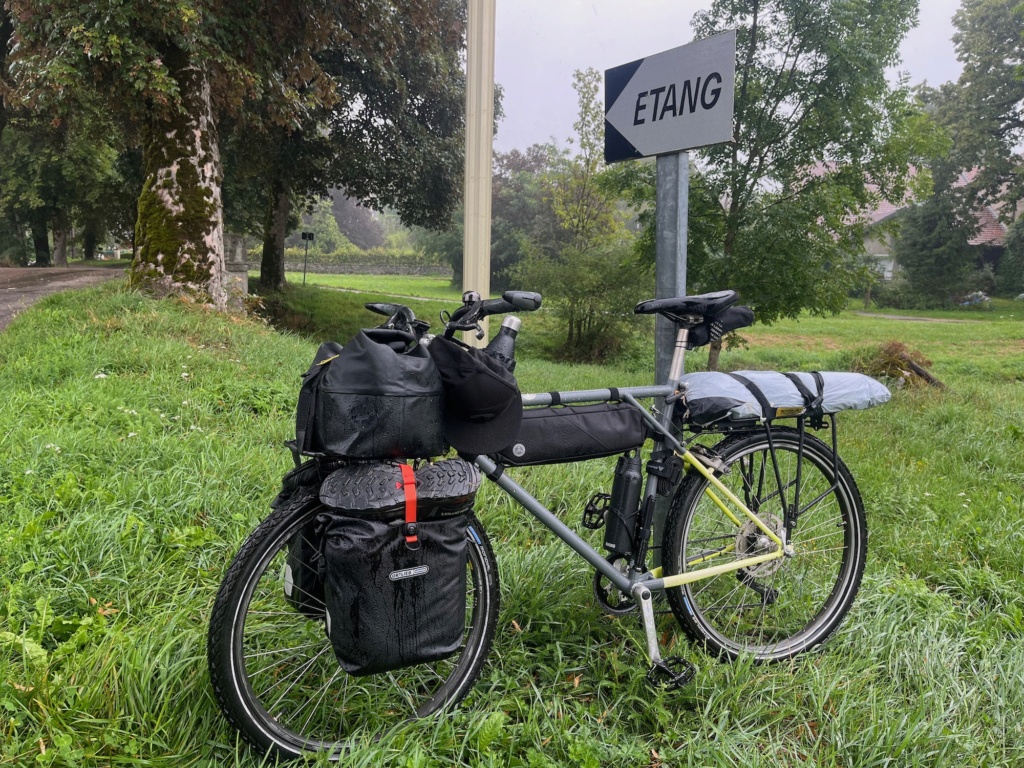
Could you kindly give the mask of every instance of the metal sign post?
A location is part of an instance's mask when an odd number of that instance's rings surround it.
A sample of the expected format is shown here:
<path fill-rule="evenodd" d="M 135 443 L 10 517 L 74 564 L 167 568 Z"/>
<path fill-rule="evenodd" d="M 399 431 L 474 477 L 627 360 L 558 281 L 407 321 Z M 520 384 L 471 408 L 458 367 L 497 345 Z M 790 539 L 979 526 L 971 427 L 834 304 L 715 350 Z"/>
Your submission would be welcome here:
<path fill-rule="evenodd" d="M 495 25 L 495 0 L 472 0 L 468 3 L 466 97 L 466 139 L 465 164 L 463 291 L 478 291 L 485 300 L 490 294 L 491 219 Z M 472 346 L 484 346 L 488 338 L 477 339 L 475 334 L 466 333 L 463 339 Z M 480 326 L 487 332 L 487 323 L 485 318 Z"/>
<path fill-rule="evenodd" d="M 685 150 L 733 140 L 736 34 L 734 30 L 606 71 L 605 158 L 608 163 L 656 155 L 656 298 L 686 296 L 686 275 L 689 187 L 689 156 Z M 655 329 L 655 384 L 667 381 L 676 337 L 674 324 L 658 314 Z M 653 523 L 655 540 L 660 543 L 670 497 L 657 500 Z M 652 551 L 652 566 L 660 566 L 660 548 Z"/>
<path fill-rule="evenodd" d="M 301 232 L 301 238 L 305 244 L 305 248 L 303 272 L 303 285 L 306 285 L 306 276 L 308 257 L 308 253 L 309 243 L 314 240 L 314 232 Z"/>

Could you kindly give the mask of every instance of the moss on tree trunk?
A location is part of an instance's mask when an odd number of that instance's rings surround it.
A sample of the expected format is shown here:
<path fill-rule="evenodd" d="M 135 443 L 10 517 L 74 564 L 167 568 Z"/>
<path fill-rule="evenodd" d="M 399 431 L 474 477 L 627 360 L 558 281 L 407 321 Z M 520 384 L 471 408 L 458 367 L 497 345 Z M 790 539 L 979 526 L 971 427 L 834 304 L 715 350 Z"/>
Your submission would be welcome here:
<path fill-rule="evenodd" d="M 139 199 L 139 212 L 136 228 L 137 257 L 132 269 L 132 282 L 159 292 L 186 296 L 224 308 L 226 301 L 220 157 L 211 105 L 208 72 L 179 49 L 166 52 L 165 61 L 175 76 L 180 88 L 181 108 L 163 120 L 151 122 L 145 130 L 145 184 Z"/>

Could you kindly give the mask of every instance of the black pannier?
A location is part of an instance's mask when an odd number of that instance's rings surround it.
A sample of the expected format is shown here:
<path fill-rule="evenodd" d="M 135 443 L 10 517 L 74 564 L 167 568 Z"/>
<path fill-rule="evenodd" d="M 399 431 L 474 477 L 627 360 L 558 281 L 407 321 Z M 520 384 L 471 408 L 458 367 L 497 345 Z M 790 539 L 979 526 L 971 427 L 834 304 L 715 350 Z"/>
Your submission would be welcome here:
<path fill-rule="evenodd" d="M 410 547 L 403 532 L 403 520 L 388 521 L 333 513 L 320 514 L 326 605 L 326 630 L 339 663 L 347 673 L 358 676 L 379 673 L 415 664 L 441 660 L 455 653 L 461 647 L 465 626 L 467 583 L 466 557 L 468 518 L 464 515 L 417 523 L 418 548 Z"/>
<path fill-rule="evenodd" d="M 585 460 L 615 455 L 641 446 L 647 437 L 647 426 L 639 410 L 626 403 L 603 403 L 594 405 L 576 406 L 567 405 L 528 409 L 524 411 L 522 424 L 518 435 L 512 444 L 498 453 L 501 462 L 512 467 Z"/>
<path fill-rule="evenodd" d="M 361 330 L 344 348 L 328 349 L 323 346 L 304 380 L 296 424 L 296 447 L 299 452 L 354 458 L 427 458 L 445 453 L 448 449 L 442 434 L 441 415 L 443 393 L 440 377 L 427 351 L 412 334 L 390 329 Z"/>
<path fill-rule="evenodd" d="M 351 675 L 366 675 L 447 658 L 462 646 L 466 618 L 468 517 L 481 479 L 476 467 L 457 458 L 423 465 L 414 471 L 408 464 L 379 462 L 354 464 L 337 469 L 320 485 L 320 500 L 333 510 L 319 515 L 320 563 L 326 606 L 326 629 L 339 664 Z"/>

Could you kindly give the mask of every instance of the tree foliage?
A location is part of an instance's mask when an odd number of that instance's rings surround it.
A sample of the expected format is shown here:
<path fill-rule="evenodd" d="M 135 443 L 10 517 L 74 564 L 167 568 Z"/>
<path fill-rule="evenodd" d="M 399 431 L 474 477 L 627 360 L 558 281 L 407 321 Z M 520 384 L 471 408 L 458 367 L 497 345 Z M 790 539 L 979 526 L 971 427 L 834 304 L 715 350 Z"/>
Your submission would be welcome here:
<path fill-rule="evenodd" d="M 491 289 L 501 291 L 513 287 L 515 268 L 530 252 L 541 252 L 551 256 L 557 253 L 565 237 L 551 202 L 548 180 L 559 155 L 559 150 L 551 144 L 535 144 L 523 151 L 513 149 L 507 153 L 496 152 L 493 157 L 491 227 Z M 461 208 L 456 212 L 452 225 L 442 230 L 430 231 L 418 228 L 414 232 L 416 246 L 450 264 L 453 271 L 453 284 L 461 287 L 463 266 L 463 212 Z"/>
<path fill-rule="evenodd" d="M 968 279 L 975 265 L 977 253 L 968 245 L 974 223 L 963 218 L 962 210 L 949 195 L 937 194 L 920 205 L 909 208 L 903 215 L 900 227 L 900 234 L 895 243 L 893 254 L 902 271 L 917 306 L 944 306 L 953 304 L 956 298 L 966 293 Z"/>
<path fill-rule="evenodd" d="M 598 97 L 600 80 L 596 69 L 575 72 L 573 86 L 579 102 L 578 118 L 574 124 L 576 152 L 568 150 L 555 152 L 549 171 L 543 176 L 543 186 L 555 223 L 543 245 L 529 246 L 526 257 L 514 272 L 514 279 L 526 289 L 541 290 L 565 327 L 565 336 L 556 353 L 566 359 L 605 359 L 614 355 L 622 345 L 623 329 L 633 320 L 631 311 L 641 292 L 639 287 L 650 274 L 633 256 L 613 185 L 604 182 L 603 147 L 603 111 Z"/>
<path fill-rule="evenodd" d="M 713 146 L 698 152 L 701 179 L 711 199 L 720 200 L 721 247 L 708 249 L 707 269 L 688 270 L 694 291 L 736 287 L 765 323 L 806 310 L 816 313 L 836 312 L 844 303 L 862 247 L 863 233 L 857 214 L 876 199 L 901 200 L 906 189 L 908 164 L 926 151 L 927 123 L 905 87 L 890 88 L 885 69 L 898 63 L 898 44 L 916 20 L 917 0 L 715 0 L 710 9 L 695 15 L 694 30 L 700 38 L 734 27 L 738 32 L 734 143 Z"/>
<path fill-rule="evenodd" d="M 139 202 L 137 280 L 225 303 L 223 241 L 225 188 L 231 226 L 264 234 L 268 252 L 278 257 L 292 212 L 337 186 L 374 207 L 393 206 L 407 222 L 433 224 L 451 214 L 461 188 L 461 132 L 463 81 L 460 63 L 464 31 L 464 4 L 456 0 L 347 0 L 95 0 L 9 0 L 18 39 L 14 96 L 28 109 L 45 112 L 71 93 L 100 93 L 117 116 L 139 126 L 147 179 Z M 274 264 L 268 279 L 274 288 L 283 282 L 283 262 Z M 230 162 L 225 187 L 222 160 Z"/>
<path fill-rule="evenodd" d="M 998 290 L 1003 294 L 1009 296 L 1016 296 L 1024 294 L 1024 227 L 1018 222 L 1010 226 L 1006 236 L 1005 251 L 1000 262 L 998 277 Z"/>
<path fill-rule="evenodd" d="M 331 195 L 332 199 L 332 211 L 340 231 L 353 245 L 364 250 L 381 247 L 384 243 L 384 235 L 382 226 L 370 209 L 360 204 L 355 200 L 345 195 L 339 190 L 333 190 Z"/>
<path fill-rule="evenodd" d="M 955 33 L 953 39 L 963 70 L 957 82 L 944 85 L 938 93 L 936 115 L 954 137 L 951 160 L 955 170 L 976 168 L 978 172 L 971 188 L 981 203 L 1002 202 L 1004 218 L 1013 219 L 1019 201 L 1024 199 L 1024 163 L 1018 150 L 1024 138 L 1024 5 L 1017 0 L 964 0 L 954 19 Z"/>

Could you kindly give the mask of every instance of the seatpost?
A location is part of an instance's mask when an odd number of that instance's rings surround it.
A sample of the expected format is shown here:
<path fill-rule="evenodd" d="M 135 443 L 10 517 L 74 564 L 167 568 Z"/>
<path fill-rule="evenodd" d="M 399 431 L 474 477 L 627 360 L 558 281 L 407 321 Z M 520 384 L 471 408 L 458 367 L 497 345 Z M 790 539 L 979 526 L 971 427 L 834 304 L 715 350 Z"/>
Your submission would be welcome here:
<path fill-rule="evenodd" d="M 684 361 L 689 329 L 685 327 L 679 327 L 677 330 L 676 340 L 670 368 L 669 383 L 674 387 L 678 385 L 679 378 L 684 374 Z"/>

